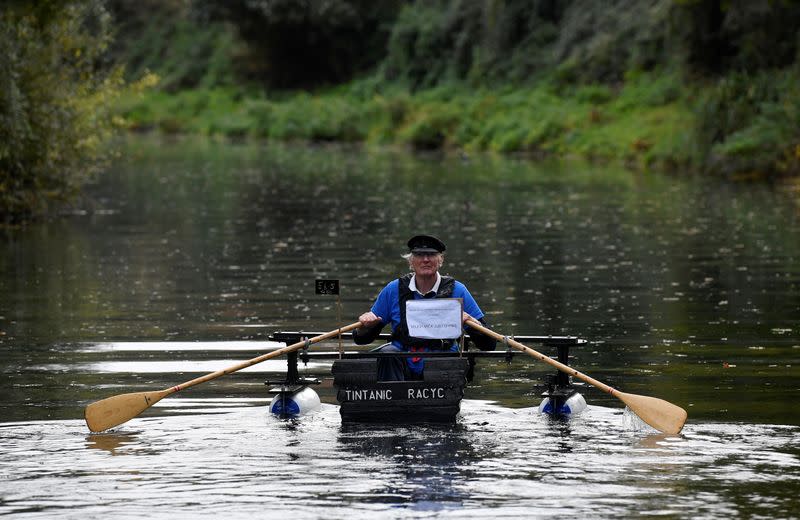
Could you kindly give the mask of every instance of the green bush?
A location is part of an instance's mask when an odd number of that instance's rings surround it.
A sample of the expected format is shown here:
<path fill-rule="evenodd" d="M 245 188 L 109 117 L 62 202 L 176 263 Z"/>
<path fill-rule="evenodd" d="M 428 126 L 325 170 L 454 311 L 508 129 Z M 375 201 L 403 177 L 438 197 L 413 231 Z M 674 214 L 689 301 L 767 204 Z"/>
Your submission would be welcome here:
<path fill-rule="evenodd" d="M 101 146 L 112 130 L 112 121 L 108 108 L 122 85 L 120 70 L 101 73 L 96 66 L 109 41 L 109 19 L 100 2 L 40 2 L 33 7 L 20 3 L 7 4 L 0 9 L 0 134 L 0 223 L 11 224 L 40 215 L 73 198 L 90 175 L 96 172 L 108 152 Z"/>
<path fill-rule="evenodd" d="M 408 122 L 397 130 L 397 135 L 400 141 L 418 149 L 432 149 L 441 148 L 448 144 L 449 138 L 459 123 L 459 113 L 451 106 L 439 104 L 434 105 L 425 103 L 416 108 L 414 114 L 408 118 Z"/>
<path fill-rule="evenodd" d="M 782 71 L 765 71 L 755 75 L 741 74 L 722 80 L 699 101 L 699 112 L 702 116 L 698 123 L 698 132 L 710 145 L 710 158 L 707 162 L 712 169 L 722 170 L 730 174 L 752 174 L 767 175 L 800 173 L 800 75 L 796 68 Z"/>
<path fill-rule="evenodd" d="M 126 76 L 132 80 L 150 72 L 156 73 L 160 78 L 159 89 L 171 92 L 197 88 L 229 87 L 236 83 L 236 56 L 238 44 L 234 31 L 223 23 L 193 16 L 192 2 L 152 0 L 107 0 L 114 20 L 116 36 L 110 48 L 110 54 L 116 59 L 126 64 Z"/>
<path fill-rule="evenodd" d="M 611 89 L 607 85 L 593 84 L 578 87 L 575 92 L 574 96 L 577 101 L 582 103 L 599 104 L 604 104 L 611 100 L 613 96 Z"/>

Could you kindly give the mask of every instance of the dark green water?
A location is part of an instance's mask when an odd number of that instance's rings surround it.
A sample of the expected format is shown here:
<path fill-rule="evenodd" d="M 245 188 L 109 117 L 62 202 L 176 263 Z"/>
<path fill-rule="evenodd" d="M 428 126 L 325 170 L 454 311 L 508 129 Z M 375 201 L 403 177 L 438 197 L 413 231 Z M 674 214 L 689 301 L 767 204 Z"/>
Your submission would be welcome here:
<path fill-rule="evenodd" d="M 90 198 L 64 219 L 9 232 L 0 240 L 0 440 L 0 513 L 107 515 L 120 503 L 129 517 L 148 511 L 159 517 L 225 509 L 234 518 L 288 504 L 303 518 L 323 517 L 325 505 L 365 516 L 527 516 L 537 506 L 543 515 L 607 516 L 619 514 L 790 517 L 797 514 L 796 491 L 800 475 L 800 195 L 785 185 L 736 185 L 572 163 L 535 164 L 510 158 L 443 156 L 329 147 L 281 147 L 134 138 L 122 144 L 120 159 L 89 190 Z M 297 329 L 326 331 L 357 320 L 386 281 L 404 272 L 404 242 L 419 231 L 440 235 L 449 246 L 444 271 L 466 283 L 496 329 L 506 334 L 569 334 L 588 339 L 588 346 L 572 352 L 574 367 L 626 392 L 662 397 L 689 410 L 689 423 L 680 438 L 654 438 L 625 423 L 618 401 L 590 387 L 582 389 L 592 413 L 573 424 L 551 424 L 533 414 L 547 369 L 534 361 L 482 362 L 456 430 L 369 429 L 354 432 L 339 423 L 334 405 L 303 424 L 283 424 L 264 417 L 264 379 L 283 366 L 277 361 L 195 388 L 105 436 L 89 435 L 80 417 L 87 403 L 117 393 L 164 388 L 265 352 L 270 332 Z M 193 478 L 150 499 L 136 491 L 135 482 L 164 486 L 187 471 Z M 341 312 L 334 298 L 313 294 L 316 278 L 341 279 Z M 303 479 L 311 498 L 269 487 L 280 478 Z M 324 377 L 328 366 L 318 363 L 302 370 Z M 335 402 L 328 382 L 319 389 L 324 402 Z M 28 459 L 32 454 L 54 469 L 44 471 Z M 99 489 L 97 496 L 74 496 L 86 487 Z M 206 490 L 222 487 L 216 502 Z M 206 465 L 215 471 L 203 481 Z"/>

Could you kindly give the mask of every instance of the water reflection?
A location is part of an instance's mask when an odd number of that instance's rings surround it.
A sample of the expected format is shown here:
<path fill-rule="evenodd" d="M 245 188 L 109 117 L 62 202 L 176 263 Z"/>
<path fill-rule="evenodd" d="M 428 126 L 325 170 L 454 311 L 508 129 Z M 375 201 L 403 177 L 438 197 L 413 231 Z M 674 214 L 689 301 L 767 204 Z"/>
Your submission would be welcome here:
<path fill-rule="evenodd" d="M 794 517 L 799 509 L 796 493 L 800 473 L 798 428 L 800 411 L 795 394 L 800 376 L 800 223 L 795 192 L 763 185 L 732 185 L 695 177 L 668 177 L 574 163 L 532 164 L 514 159 L 475 156 L 467 163 L 449 157 L 330 147 L 293 147 L 136 139 L 127 144 L 121 161 L 90 190 L 99 211 L 11 231 L 0 240 L 0 425 L 0 513 L 71 517 L 143 516 L 216 515 L 235 518 L 292 513 L 295 518 L 405 516 L 457 516 L 541 516 Z M 349 321 L 366 309 L 386 280 L 403 272 L 402 245 L 422 225 L 448 242 L 445 272 L 466 281 L 497 329 L 505 334 L 572 334 L 590 341 L 572 352 L 575 368 L 624 391 L 665 398 L 689 409 L 689 423 L 681 437 L 656 436 L 628 421 L 617 400 L 590 388 L 580 390 L 591 405 L 586 416 L 559 423 L 532 413 L 539 398 L 534 386 L 549 369 L 531 360 L 480 364 L 455 429 L 349 429 L 331 404 L 304 421 L 280 422 L 266 416 L 265 372 L 284 372 L 279 361 L 200 386 L 162 402 L 108 436 L 88 436 L 81 417 L 86 403 L 118 393 L 164 388 L 269 350 L 268 333 L 283 329 L 330 330 L 338 325 L 336 301 L 314 295 L 315 278 L 340 278 L 342 313 Z M 328 376 L 328 366 L 309 364 L 300 375 Z M 332 403 L 329 379 L 319 390 Z"/>
<path fill-rule="evenodd" d="M 558 416 L 552 417 L 548 416 L 547 424 L 548 428 L 547 435 L 551 441 L 553 450 L 562 453 L 569 453 L 573 451 L 573 445 L 572 430 L 570 426 L 572 419 L 565 416 Z"/>
<path fill-rule="evenodd" d="M 137 441 L 137 434 L 125 433 L 121 434 L 115 433 L 100 433 L 87 435 L 86 440 L 86 444 L 88 448 L 98 449 L 106 451 L 112 455 L 117 455 L 117 449 L 123 446 L 132 444 Z"/>
<path fill-rule="evenodd" d="M 458 483 L 474 473 L 470 467 L 488 453 L 478 454 L 470 441 L 470 431 L 461 425 L 420 425 L 413 427 L 401 427 L 388 428 L 384 426 L 364 425 L 342 425 L 338 440 L 344 450 L 357 457 L 379 458 L 392 468 L 392 476 L 384 487 L 363 500 L 379 502 L 414 511 L 436 511 L 458 507 L 470 497 L 465 490 L 461 489 Z"/>
<path fill-rule="evenodd" d="M 649 435 L 627 429 L 619 410 L 590 406 L 584 416 L 569 422 L 553 421 L 528 409 L 512 410 L 486 402 L 466 400 L 457 423 L 452 427 L 429 425 L 391 427 L 341 424 L 337 407 L 325 404 L 319 411 L 301 419 L 281 420 L 267 415 L 265 407 L 229 408 L 228 413 L 157 416 L 136 419 L 112 433 L 86 435 L 83 421 L 45 421 L 4 424 L 0 429 L 0 465 L 2 469 L 0 514 L 57 514 L 64 519 L 100 516 L 144 514 L 150 518 L 170 518 L 176 515 L 218 514 L 230 518 L 281 515 L 290 509 L 297 518 L 443 515 L 467 518 L 482 515 L 514 517 L 566 515 L 592 517 L 651 515 L 718 518 L 763 516 L 789 518 L 799 505 L 795 490 L 800 480 L 799 427 L 716 423 L 691 423 L 680 438 Z"/>
<path fill-rule="evenodd" d="M 42 367 L 63 377 L 46 391 L 71 391 L 73 382 L 92 380 L 96 368 L 111 375 L 134 369 L 99 355 L 104 347 L 121 356 L 130 345 L 198 354 L 185 363 L 206 362 L 209 349 L 255 350 L 274 329 L 311 328 L 325 330 L 337 326 L 335 301 L 313 295 L 314 279 L 328 277 L 342 280 L 342 316 L 357 316 L 367 308 L 384 281 L 402 272 L 402 243 L 423 222 L 449 243 L 445 272 L 466 281 L 497 328 L 505 334 L 574 334 L 589 339 L 593 348 L 574 353 L 579 366 L 596 368 L 592 375 L 610 383 L 623 376 L 626 390 L 694 404 L 693 416 L 798 422 L 798 404 L 780 398 L 799 375 L 797 311 L 800 306 L 800 236 L 795 201 L 787 192 L 760 185 L 739 186 L 703 179 L 643 175 L 578 163 L 532 164 L 519 160 L 477 156 L 467 163 L 444 156 L 413 156 L 386 151 L 226 144 L 191 140 L 168 144 L 152 139 L 134 139 L 115 168 L 92 188 L 99 212 L 37 226 L 5 236 L 0 257 L 0 347 L 9 378 L 0 381 L 3 395 L 22 396 L 22 386 L 39 377 L 30 367 Z M 724 366 L 740 371 L 749 364 L 766 365 L 747 386 L 776 392 L 767 396 L 739 392 L 736 384 L 708 385 L 727 376 Z M 164 364 L 150 369 L 165 372 L 204 370 Z M 73 391 L 66 399 L 84 399 Z"/>

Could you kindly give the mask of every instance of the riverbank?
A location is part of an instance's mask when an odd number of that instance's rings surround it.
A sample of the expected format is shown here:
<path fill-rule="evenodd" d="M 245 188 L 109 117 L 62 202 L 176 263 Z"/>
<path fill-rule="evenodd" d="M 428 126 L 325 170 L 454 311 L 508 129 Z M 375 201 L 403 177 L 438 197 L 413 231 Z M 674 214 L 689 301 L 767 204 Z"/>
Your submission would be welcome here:
<path fill-rule="evenodd" d="M 457 83 L 414 92 L 368 79 L 313 93 L 302 91 L 271 96 L 260 90 L 249 90 L 239 87 L 196 89 L 168 93 L 158 90 L 132 95 L 120 102 L 116 108 L 130 130 L 154 130 L 167 134 L 191 134 L 286 141 L 332 141 L 407 146 L 417 149 L 439 149 L 524 154 L 534 157 L 551 156 L 577 156 L 594 160 L 623 163 L 626 167 L 724 175 L 733 179 L 752 179 L 797 174 L 800 169 L 800 143 L 787 142 L 792 111 L 800 108 L 800 96 L 772 102 L 784 114 L 764 120 L 763 107 L 750 108 L 752 121 L 744 123 L 740 100 L 732 99 L 740 87 L 732 79 L 717 85 L 688 89 L 677 73 L 630 73 L 624 84 L 614 88 L 604 85 L 559 87 L 556 81 L 544 81 L 530 87 L 472 88 Z M 738 117 L 739 130 L 726 132 L 733 138 L 719 142 L 719 128 L 708 128 L 707 120 L 726 110 L 732 111 L 725 120 L 729 126 L 731 117 Z M 743 100 L 751 105 L 763 101 L 752 97 Z M 785 132 L 781 133 L 780 121 L 787 121 Z M 769 126 L 767 133 L 758 126 Z"/>

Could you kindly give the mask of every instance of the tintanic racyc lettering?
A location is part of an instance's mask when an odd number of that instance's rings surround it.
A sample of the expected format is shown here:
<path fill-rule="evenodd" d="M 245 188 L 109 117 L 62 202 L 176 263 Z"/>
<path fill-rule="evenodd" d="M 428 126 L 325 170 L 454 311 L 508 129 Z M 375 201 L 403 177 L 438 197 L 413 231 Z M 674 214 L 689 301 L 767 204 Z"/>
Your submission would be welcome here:
<path fill-rule="evenodd" d="M 393 400 L 392 389 L 362 389 L 358 390 L 350 389 L 345 389 L 344 393 L 345 400 L 352 401 Z M 406 398 L 409 399 L 445 399 L 445 387 L 433 387 L 431 388 L 408 388 Z"/>

